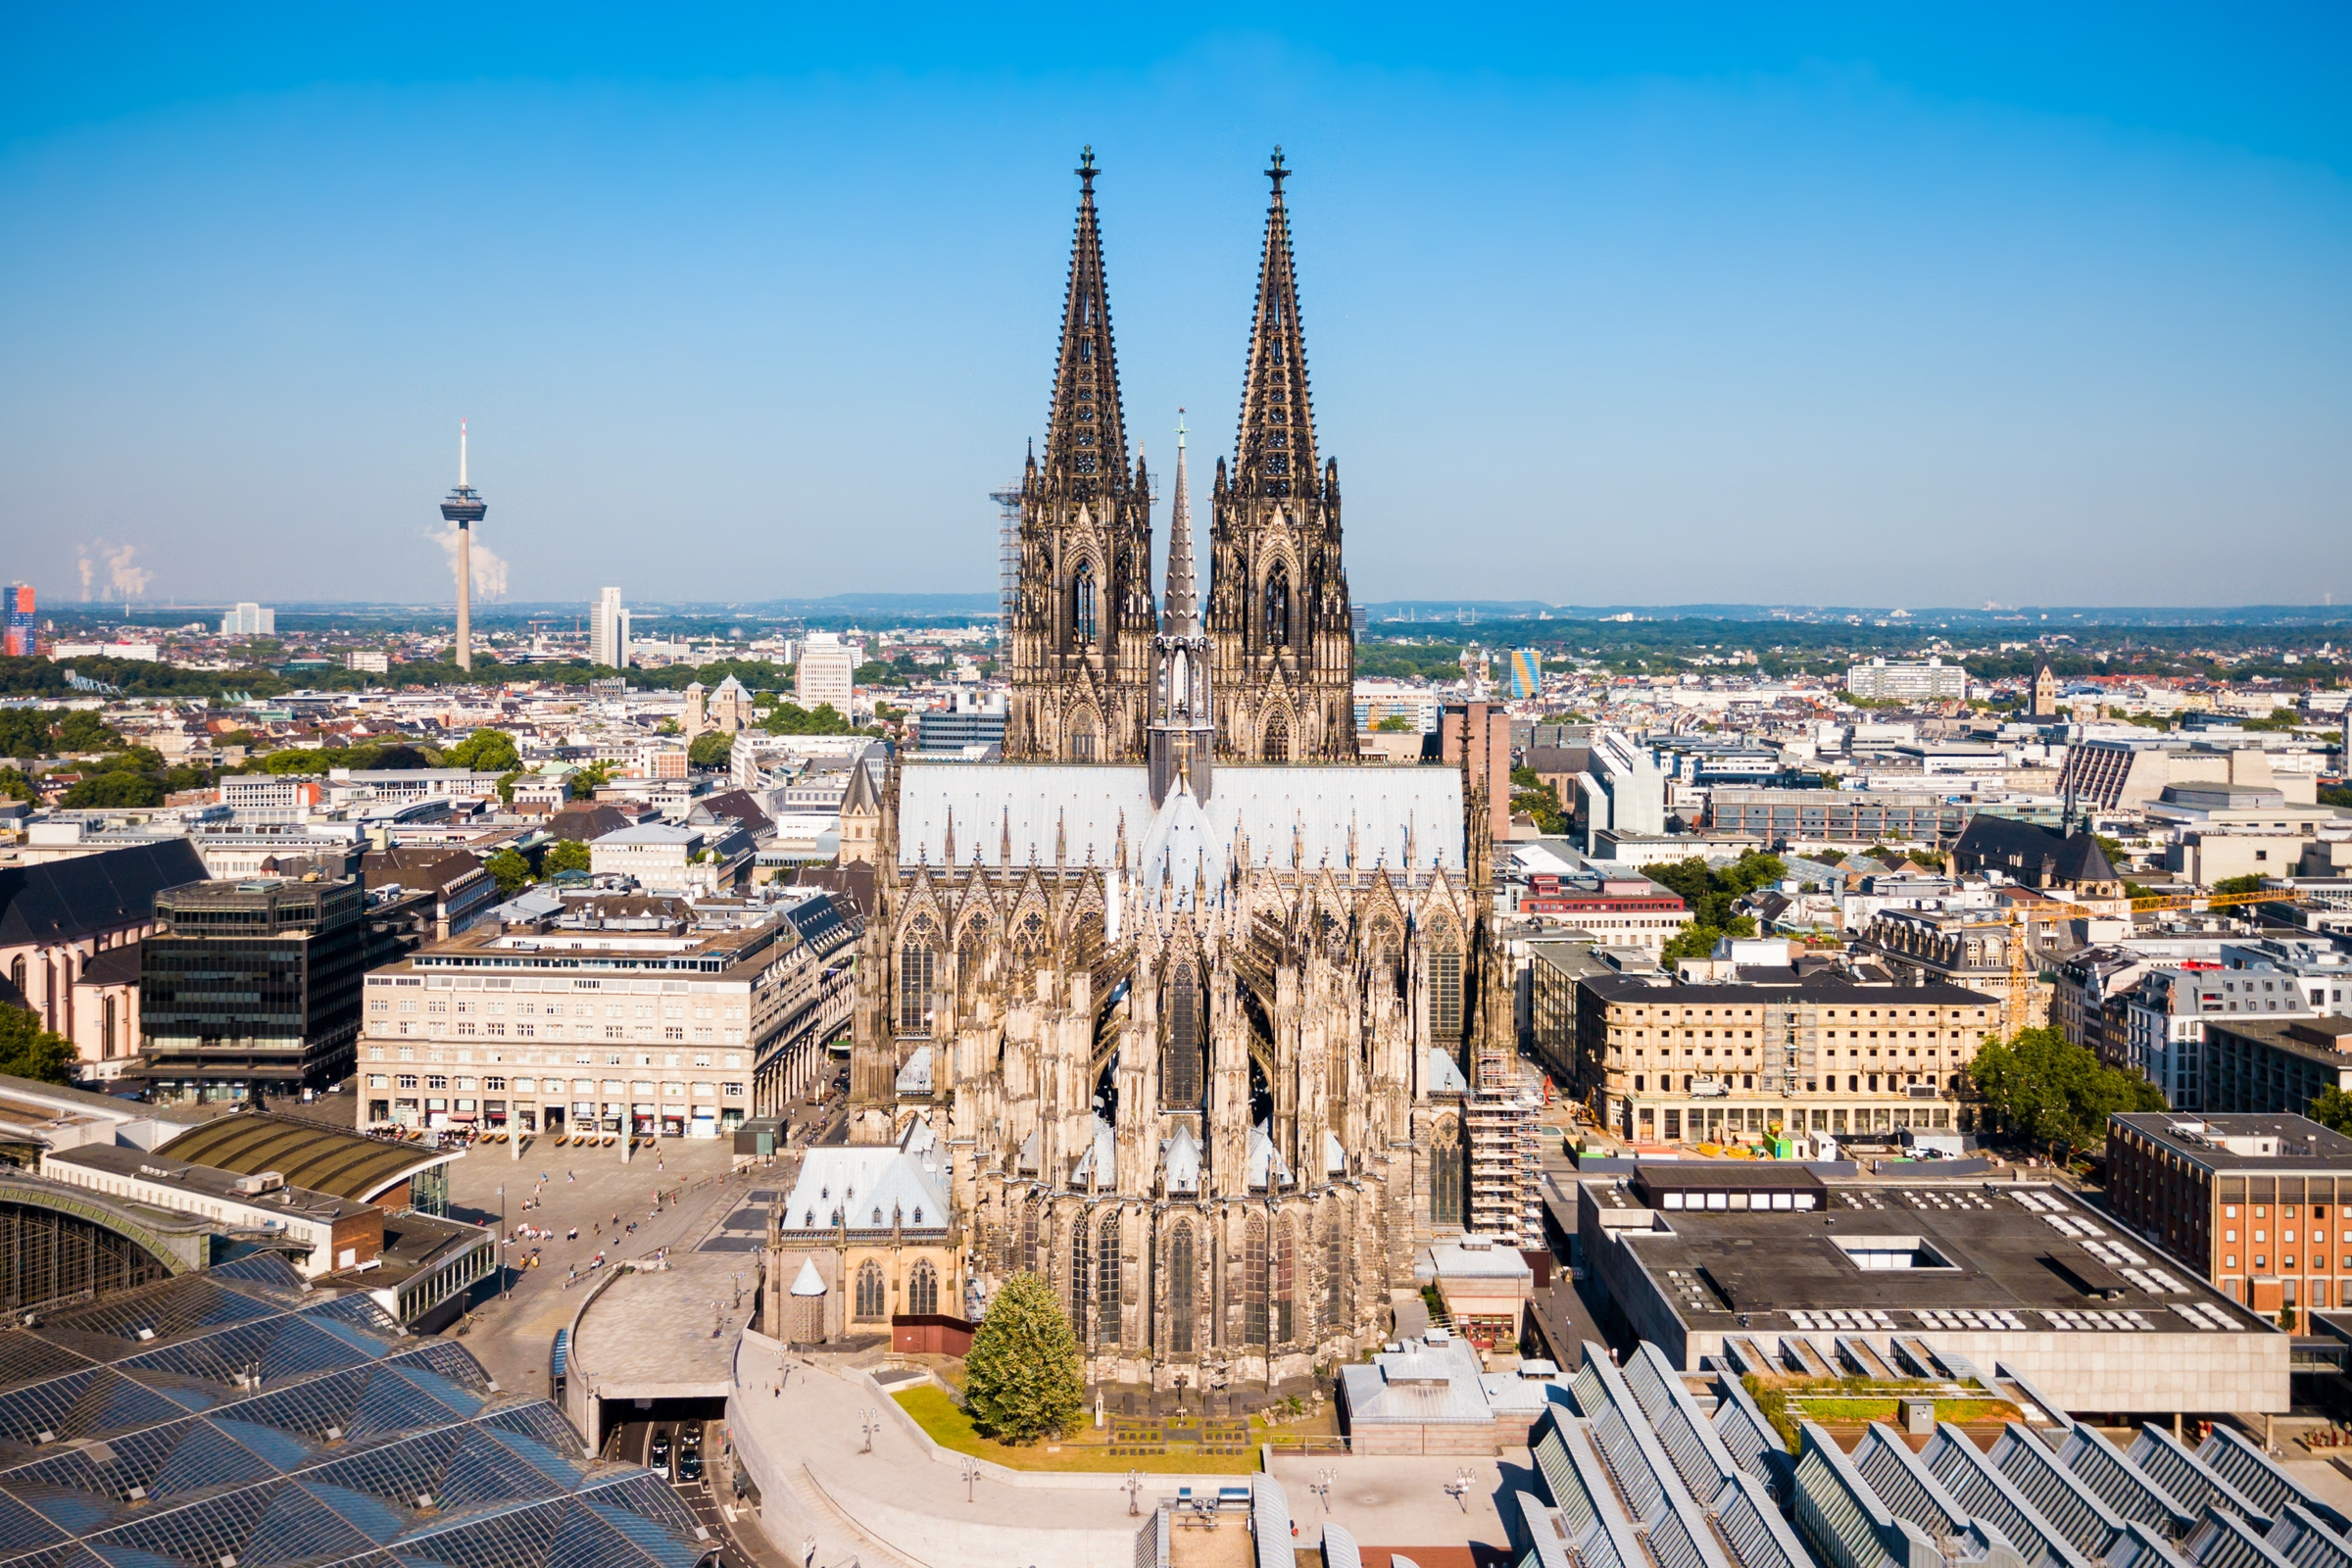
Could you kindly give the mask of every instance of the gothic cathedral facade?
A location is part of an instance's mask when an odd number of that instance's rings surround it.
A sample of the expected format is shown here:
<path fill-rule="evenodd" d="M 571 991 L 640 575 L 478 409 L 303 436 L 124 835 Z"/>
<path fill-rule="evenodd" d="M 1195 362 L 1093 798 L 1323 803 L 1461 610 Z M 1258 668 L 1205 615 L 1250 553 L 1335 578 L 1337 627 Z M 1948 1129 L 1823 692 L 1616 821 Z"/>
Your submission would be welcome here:
<path fill-rule="evenodd" d="M 1206 612 L 1195 594 L 1188 455 L 1179 436 L 1164 600 L 1150 593 L 1150 500 L 1142 465 L 1128 466 L 1088 159 L 1047 443 L 1024 476 L 1020 598 L 1011 636 L 1014 702 L 1004 762 L 898 760 L 868 802 L 877 899 L 858 958 L 849 1140 L 943 1156 L 955 1243 L 980 1292 L 1020 1269 L 1049 1280 L 1077 1328 L 1090 1381 L 1209 1391 L 1281 1383 L 1354 1357 L 1385 1334 L 1393 1292 L 1412 1290 L 1415 1246 L 1462 1229 L 1466 1189 L 1464 1113 L 1482 1060 L 1511 1048 L 1510 1001 L 1493 934 L 1493 851 L 1483 792 L 1459 768 L 1357 763 L 1351 707 L 1352 639 L 1334 465 L 1317 462 L 1279 155 L 1234 464 L 1219 462 L 1211 491 Z M 784 1214 L 781 1244 L 812 1246 L 847 1221 L 836 1214 L 800 1237 Z"/>

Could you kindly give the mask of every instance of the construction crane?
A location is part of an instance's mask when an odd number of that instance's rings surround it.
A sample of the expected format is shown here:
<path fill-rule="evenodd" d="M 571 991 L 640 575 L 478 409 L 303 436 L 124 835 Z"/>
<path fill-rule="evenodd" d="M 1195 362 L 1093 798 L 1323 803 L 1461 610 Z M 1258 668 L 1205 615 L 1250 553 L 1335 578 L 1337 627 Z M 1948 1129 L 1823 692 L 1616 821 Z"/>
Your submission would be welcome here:
<path fill-rule="evenodd" d="M 2019 899 L 2004 905 L 2008 928 L 2006 947 L 2008 985 L 2003 1011 L 2003 1036 L 2012 1037 L 2028 1025 L 2032 1014 L 2024 1002 L 2035 977 L 2026 949 L 2029 927 L 2044 919 L 2152 912 L 2181 909 L 2195 910 L 2295 900 L 2299 895 L 2290 889 L 2266 889 L 2246 893 L 2156 895 L 2129 899 L 2087 899 L 2080 902 L 2046 899 Z"/>

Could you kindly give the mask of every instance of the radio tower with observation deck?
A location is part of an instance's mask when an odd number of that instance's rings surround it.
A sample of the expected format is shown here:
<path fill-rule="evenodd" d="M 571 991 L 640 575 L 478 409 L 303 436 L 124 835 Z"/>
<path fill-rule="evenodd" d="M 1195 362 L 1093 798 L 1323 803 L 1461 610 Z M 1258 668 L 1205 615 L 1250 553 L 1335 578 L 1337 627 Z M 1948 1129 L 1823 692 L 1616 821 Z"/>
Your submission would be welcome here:
<path fill-rule="evenodd" d="M 460 670 L 471 670 L 470 626 L 470 528 L 486 514 L 486 504 L 467 482 L 466 424 L 462 418 L 459 483 L 440 506 L 444 520 L 455 523 L 460 531 L 457 561 L 457 612 L 455 659 Z"/>

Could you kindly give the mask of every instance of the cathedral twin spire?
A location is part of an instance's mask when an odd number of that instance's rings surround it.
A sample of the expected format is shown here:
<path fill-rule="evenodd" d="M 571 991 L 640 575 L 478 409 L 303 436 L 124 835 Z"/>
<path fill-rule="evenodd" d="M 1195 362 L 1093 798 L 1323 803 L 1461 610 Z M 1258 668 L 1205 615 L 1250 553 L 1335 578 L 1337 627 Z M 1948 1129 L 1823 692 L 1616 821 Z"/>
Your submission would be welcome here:
<path fill-rule="evenodd" d="M 1169 726 L 1171 687 L 1164 664 L 1185 644 L 1182 728 L 1200 728 L 1186 744 L 1237 761 L 1352 757 L 1351 640 L 1338 550 L 1336 484 L 1318 476 L 1295 264 L 1282 182 L 1291 174 L 1278 148 L 1267 172 L 1272 186 L 1232 477 L 1218 461 L 1206 615 L 1197 590 L 1182 435 L 1163 616 L 1153 616 L 1150 579 L 1151 484 L 1142 463 L 1129 466 L 1094 185 L 1098 172 L 1090 147 L 1076 172 L 1082 182 L 1045 452 L 1031 457 L 1021 485 L 1020 588 L 1008 638 L 1013 691 L 1004 751 L 1010 760 L 1130 760 L 1164 748 L 1152 736 Z"/>

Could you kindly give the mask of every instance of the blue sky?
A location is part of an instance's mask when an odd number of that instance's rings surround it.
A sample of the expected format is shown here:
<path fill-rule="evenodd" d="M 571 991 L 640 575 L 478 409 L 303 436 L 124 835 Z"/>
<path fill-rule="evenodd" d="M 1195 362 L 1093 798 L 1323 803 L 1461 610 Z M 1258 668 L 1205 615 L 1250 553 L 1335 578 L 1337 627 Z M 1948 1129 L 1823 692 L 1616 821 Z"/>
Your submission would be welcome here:
<path fill-rule="evenodd" d="M 775 8 L 40 8 L 0 6 L 0 573 L 68 599 L 122 576 L 153 599 L 449 598 L 433 528 L 464 415 L 510 598 L 740 599 L 993 587 L 994 488 L 1043 426 L 1081 143 L 1094 144 L 1131 435 L 1164 464 L 1182 403 L 1203 465 L 1231 442 L 1271 145 L 1286 146 L 1319 434 L 1345 480 L 1349 568 L 1357 598 L 2232 605 L 2352 599 L 2352 14 L 2339 7 L 1760 6 L 792 12 Z"/>

